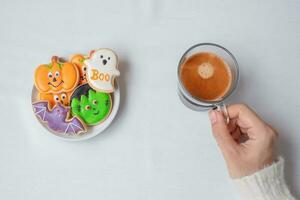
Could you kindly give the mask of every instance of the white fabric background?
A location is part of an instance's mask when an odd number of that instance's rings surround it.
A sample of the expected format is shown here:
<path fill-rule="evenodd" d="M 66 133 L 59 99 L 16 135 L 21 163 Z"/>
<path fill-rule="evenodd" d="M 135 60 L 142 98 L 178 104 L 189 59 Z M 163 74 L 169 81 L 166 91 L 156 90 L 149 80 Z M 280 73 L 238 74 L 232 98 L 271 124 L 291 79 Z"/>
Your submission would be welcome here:
<path fill-rule="evenodd" d="M 1 69 L 0 90 L 1 115 L 0 162 L 0 199 L 48 200 L 56 199 L 73 200 L 92 199 L 115 200 L 130 200 L 233 199 L 235 194 L 228 177 L 222 157 L 211 135 L 207 113 L 198 113 L 184 107 L 177 96 L 176 69 L 180 56 L 191 45 L 201 42 L 214 42 L 226 46 L 236 57 L 240 65 L 241 79 L 238 90 L 231 102 L 245 102 L 254 107 L 259 114 L 278 129 L 280 134 L 279 150 L 287 160 L 287 178 L 294 194 L 300 195 L 300 165 L 299 152 L 300 130 L 299 126 L 300 98 L 300 1 L 260 0 L 228 0 L 194 0 L 184 1 L 180 0 L 82 1 L 29 1 L 3 0 L 0 7 L 0 63 Z M 85 53 L 98 47 L 110 47 L 117 52 L 121 60 L 121 106 L 115 121 L 104 133 L 89 141 L 74 143 L 64 142 L 48 135 L 32 114 L 30 99 L 34 70 L 37 65 L 48 62 L 52 55 L 67 57 L 74 53 Z"/>

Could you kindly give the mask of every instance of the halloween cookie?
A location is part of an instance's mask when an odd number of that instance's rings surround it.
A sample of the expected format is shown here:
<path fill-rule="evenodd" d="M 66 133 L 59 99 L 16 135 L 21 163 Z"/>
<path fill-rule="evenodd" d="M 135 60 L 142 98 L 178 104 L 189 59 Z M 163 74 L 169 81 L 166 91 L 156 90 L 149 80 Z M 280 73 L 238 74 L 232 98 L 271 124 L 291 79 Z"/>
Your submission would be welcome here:
<path fill-rule="evenodd" d="M 81 95 L 86 95 L 86 96 L 88 95 L 88 91 L 91 89 L 93 90 L 89 85 L 88 83 L 81 85 L 76 88 L 75 89 L 73 92 L 70 96 L 70 102 L 75 98 L 80 99 L 81 97 Z"/>
<path fill-rule="evenodd" d="M 109 115 L 112 108 L 112 100 L 110 94 L 101 92 L 94 91 L 93 89 L 89 89 L 87 93 L 86 92 L 86 84 L 76 89 L 75 93 L 72 97 L 71 104 L 71 111 L 73 116 L 77 116 L 81 118 L 87 125 L 95 125 L 100 123 L 106 119 Z"/>
<path fill-rule="evenodd" d="M 63 92 L 61 93 L 55 93 L 57 94 L 51 93 L 39 93 L 37 97 L 39 101 L 40 100 L 47 100 L 49 103 L 49 107 L 52 108 L 55 104 L 59 103 L 65 106 L 69 106 L 70 102 L 70 93 L 67 93 Z"/>
<path fill-rule="evenodd" d="M 75 117 L 69 118 L 69 109 L 71 109 L 60 104 L 55 105 L 51 110 L 51 107 L 50 109 L 47 101 L 41 101 L 33 104 L 33 109 L 36 116 L 44 123 L 46 123 L 48 128 L 52 131 L 59 133 L 63 133 L 73 135 L 78 135 L 78 134 L 86 132 L 87 130 L 84 124 L 79 118 Z"/>
<path fill-rule="evenodd" d="M 84 64 L 85 59 L 86 59 L 84 55 L 78 54 L 74 55 L 73 55 L 70 60 L 71 63 L 75 64 L 79 72 L 80 77 L 79 84 L 80 85 L 85 84 L 87 82 L 86 77 L 86 66 Z"/>
<path fill-rule="evenodd" d="M 76 54 L 70 57 L 68 61 L 59 60 L 58 56 L 53 56 L 50 63 L 39 65 L 36 69 L 34 75 L 34 86 L 32 92 L 32 106 L 34 113 L 42 125 L 54 135 L 70 141 L 87 139 L 96 135 L 101 132 L 110 125 L 116 115 L 119 106 L 120 98 L 120 92 L 115 77 L 121 75 L 117 68 L 118 62 L 116 54 L 111 49 L 99 49 L 91 52 L 87 57 L 85 54 Z"/>
<path fill-rule="evenodd" d="M 115 77 L 120 75 L 120 73 L 118 69 L 117 70 L 118 64 L 118 60 L 116 55 L 112 50 L 108 49 L 97 49 L 99 50 L 92 51 L 89 56 L 84 62 L 84 64 L 87 68 L 87 77 L 86 77 L 89 84 L 94 90 L 103 92 L 110 93 L 114 92 L 115 88 L 114 87 L 114 81 Z"/>

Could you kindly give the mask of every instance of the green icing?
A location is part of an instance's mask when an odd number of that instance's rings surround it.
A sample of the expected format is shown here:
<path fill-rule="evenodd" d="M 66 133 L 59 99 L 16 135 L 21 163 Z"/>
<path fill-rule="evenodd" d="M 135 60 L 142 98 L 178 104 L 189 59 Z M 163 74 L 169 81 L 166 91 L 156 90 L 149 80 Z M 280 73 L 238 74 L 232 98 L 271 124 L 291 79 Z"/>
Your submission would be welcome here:
<path fill-rule="evenodd" d="M 110 95 L 106 93 L 98 92 L 96 92 L 90 89 L 88 92 L 88 96 L 82 95 L 81 94 L 80 102 L 77 98 L 73 98 L 71 104 L 71 111 L 73 116 L 77 116 L 81 118 L 87 125 L 94 125 L 100 122 L 106 118 L 109 114 L 112 106 L 111 101 Z"/>
<path fill-rule="evenodd" d="M 53 67 L 53 63 L 50 63 L 46 66 L 51 69 Z M 62 64 L 57 62 L 59 68 L 61 69 L 62 68 Z"/>

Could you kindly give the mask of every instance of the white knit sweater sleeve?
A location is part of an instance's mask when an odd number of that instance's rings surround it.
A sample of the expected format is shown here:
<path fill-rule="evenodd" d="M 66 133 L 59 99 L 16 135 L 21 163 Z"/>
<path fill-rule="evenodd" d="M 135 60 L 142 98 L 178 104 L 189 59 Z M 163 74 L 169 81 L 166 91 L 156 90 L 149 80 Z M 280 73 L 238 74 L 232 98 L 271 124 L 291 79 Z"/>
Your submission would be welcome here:
<path fill-rule="evenodd" d="M 280 157 L 278 161 L 267 167 L 249 176 L 243 177 L 242 178 L 233 180 L 233 181 L 237 188 L 240 194 L 242 200 L 296 200 L 291 194 L 285 181 L 284 174 L 284 160 Z"/>

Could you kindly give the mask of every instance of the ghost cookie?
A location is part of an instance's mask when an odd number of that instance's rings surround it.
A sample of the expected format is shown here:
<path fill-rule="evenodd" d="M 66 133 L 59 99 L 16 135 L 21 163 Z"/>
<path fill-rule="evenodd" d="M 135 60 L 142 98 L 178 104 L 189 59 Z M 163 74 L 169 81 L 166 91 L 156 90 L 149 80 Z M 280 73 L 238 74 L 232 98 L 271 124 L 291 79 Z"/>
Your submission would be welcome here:
<path fill-rule="evenodd" d="M 118 60 L 116 55 L 112 50 L 108 49 L 97 49 L 99 50 L 92 51 L 90 54 L 89 58 L 88 58 L 84 61 L 84 65 L 87 67 L 86 70 L 87 75 L 86 77 L 89 84 L 94 90 L 102 92 L 110 93 L 114 92 L 115 88 L 114 87 L 114 81 L 115 77 L 120 75 L 120 73 L 118 69 L 117 70 L 118 64 Z"/>

